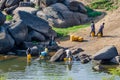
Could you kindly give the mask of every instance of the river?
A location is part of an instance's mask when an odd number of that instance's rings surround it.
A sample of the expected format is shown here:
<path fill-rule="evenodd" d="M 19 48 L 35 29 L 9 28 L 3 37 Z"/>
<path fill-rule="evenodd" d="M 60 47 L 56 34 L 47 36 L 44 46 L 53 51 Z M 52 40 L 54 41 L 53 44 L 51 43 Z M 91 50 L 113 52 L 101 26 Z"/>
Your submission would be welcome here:
<path fill-rule="evenodd" d="M 92 63 L 85 64 L 81 64 L 80 61 L 73 61 L 72 64 L 68 64 L 64 62 L 56 62 L 52 63 L 47 61 L 41 60 L 43 61 L 34 59 L 31 63 L 28 64 L 25 57 L 17 57 L 19 58 L 15 58 L 10 60 L 0 61 L 0 75 L 1 79 L 0 80 L 29 80 L 102 80 L 103 77 L 107 77 L 112 76 L 108 74 L 103 72 L 97 72 L 93 71 L 92 67 Z M 117 79 L 116 77 L 116 80 L 120 80 L 119 78 Z"/>

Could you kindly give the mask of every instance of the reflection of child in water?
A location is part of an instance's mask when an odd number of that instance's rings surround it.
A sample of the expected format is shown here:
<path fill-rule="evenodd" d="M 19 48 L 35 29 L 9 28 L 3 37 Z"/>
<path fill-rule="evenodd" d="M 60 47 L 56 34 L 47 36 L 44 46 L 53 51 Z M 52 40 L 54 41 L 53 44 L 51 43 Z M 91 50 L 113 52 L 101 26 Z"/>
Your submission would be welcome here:
<path fill-rule="evenodd" d="M 72 67 L 72 64 L 68 64 L 66 67 L 68 71 L 71 71 Z"/>

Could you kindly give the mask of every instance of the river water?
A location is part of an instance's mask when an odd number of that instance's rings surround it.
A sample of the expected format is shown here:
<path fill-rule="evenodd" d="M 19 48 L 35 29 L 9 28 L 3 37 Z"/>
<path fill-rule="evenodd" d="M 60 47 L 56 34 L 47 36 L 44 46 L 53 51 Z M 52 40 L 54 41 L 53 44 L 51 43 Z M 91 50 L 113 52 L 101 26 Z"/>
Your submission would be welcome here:
<path fill-rule="evenodd" d="M 21 57 L 17 58 L 9 60 L 4 61 L 0 61 L 0 77 L 3 77 L 0 80 L 102 80 L 103 77 L 107 77 L 112 76 L 108 74 L 103 72 L 96 72 L 92 70 L 92 63 L 85 64 L 81 64 L 80 61 L 73 61 L 72 64 L 68 64 L 64 62 L 57 62 L 53 63 L 46 61 L 37 60 L 33 60 L 32 62 L 28 64 L 25 57 Z M 116 80 L 120 80 L 119 78 L 117 79 L 116 77 Z"/>

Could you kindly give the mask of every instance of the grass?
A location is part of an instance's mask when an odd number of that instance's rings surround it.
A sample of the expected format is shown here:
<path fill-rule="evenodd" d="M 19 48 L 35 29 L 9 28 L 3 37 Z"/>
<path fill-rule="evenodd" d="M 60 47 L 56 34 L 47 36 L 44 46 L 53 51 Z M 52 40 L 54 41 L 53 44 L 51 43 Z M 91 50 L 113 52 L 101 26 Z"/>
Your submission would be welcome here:
<path fill-rule="evenodd" d="M 67 28 L 57 28 L 53 27 L 53 31 L 54 29 L 57 33 L 58 37 L 64 37 L 68 36 L 69 33 L 75 32 L 79 30 L 81 28 L 85 28 L 91 25 L 88 23 L 87 24 L 75 26 Z"/>
<path fill-rule="evenodd" d="M 109 10 L 113 10 L 118 8 L 118 5 L 114 5 L 115 2 L 111 0 L 96 0 L 90 4 L 89 7 L 93 9 L 102 9 Z"/>
<path fill-rule="evenodd" d="M 12 15 L 6 15 L 6 20 L 9 21 L 13 19 Z"/>
<path fill-rule="evenodd" d="M 6 74 L 4 75 L 0 75 L 0 80 L 6 80 L 7 79 L 7 75 Z"/>
<path fill-rule="evenodd" d="M 115 68 L 117 69 L 111 69 L 110 68 L 109 73 L 113 75 L 112 76 L 107 78 L 108 77 L 105 77 L 101 80 L 115 80 L 116 75 L 117 76 L 120 77 L 120 68 Z"/>

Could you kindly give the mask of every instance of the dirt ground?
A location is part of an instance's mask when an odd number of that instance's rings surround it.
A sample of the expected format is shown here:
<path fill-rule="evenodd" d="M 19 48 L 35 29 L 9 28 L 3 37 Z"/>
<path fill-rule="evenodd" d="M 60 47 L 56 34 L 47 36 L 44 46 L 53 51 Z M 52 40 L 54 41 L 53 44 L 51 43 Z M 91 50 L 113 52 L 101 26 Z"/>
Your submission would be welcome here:
<path fill-rule="evenodd" d="M 98 30 L 100 25 L 104 22 L 105 24 L 104 30 L 103 37 L 99 38 L 95 37 L 89 37 L 90 29 L 90 27 L 86 27 L 88 28 L 81 29 L 74 33 L 71 33 L 71 34 L 79 36 L 81 36 L 85 39 L 84 40 L 83 42 L 72 42 L 69 40 L 69 36 L 66 40 L 60 42 L 59 46 L 71 48 L 72 47 L 79 47 L 83 49 L 83 51 L 84 49 L 86 53 L 92 55 L 94 54 L 101 49 L 108 45 L 115 45 L 119 53 L 120 53 L 120 13 L 119 15 L 120 11 L 120 8 L 117 9 L 117 10 L 109 12 L 106 12 L 105 15 L 103 15 L 97 18 L 95 21 L 96 33 Z"/>

